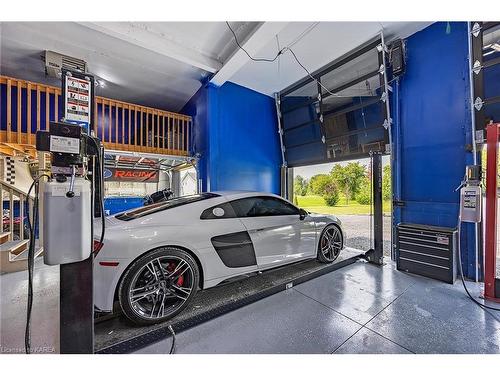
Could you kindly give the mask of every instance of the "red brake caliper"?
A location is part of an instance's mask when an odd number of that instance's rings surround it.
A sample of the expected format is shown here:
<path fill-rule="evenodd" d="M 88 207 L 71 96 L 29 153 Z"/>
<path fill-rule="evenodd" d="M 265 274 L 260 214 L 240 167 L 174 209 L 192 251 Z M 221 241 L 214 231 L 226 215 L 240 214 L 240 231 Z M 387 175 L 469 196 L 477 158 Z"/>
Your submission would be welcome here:
<path fill-rule="evenodd" d="M 167 267 L 168 272 L 173 272 L 177 266 L 175 263 L 171 262 L 170 262 Z M 184 280 L 184 276 L 182 274 L 178 279 L 176 285 L 180 287 L 183 285 Z"/>

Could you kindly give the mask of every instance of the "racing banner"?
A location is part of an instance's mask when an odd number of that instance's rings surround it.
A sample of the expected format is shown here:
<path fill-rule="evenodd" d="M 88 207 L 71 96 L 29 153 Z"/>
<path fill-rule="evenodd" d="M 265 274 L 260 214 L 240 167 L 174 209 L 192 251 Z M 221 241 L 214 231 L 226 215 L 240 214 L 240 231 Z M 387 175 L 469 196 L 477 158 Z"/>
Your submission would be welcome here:
<path fill-rule="evenodd" d="M 159 172 L 156 170 L 143 170 L 137 169 L 115 168 L 110 167 L 104 169 L 104 182 L 112 181 L 117 182 L 138 182 L 157 183 L 159 180 Z"/>

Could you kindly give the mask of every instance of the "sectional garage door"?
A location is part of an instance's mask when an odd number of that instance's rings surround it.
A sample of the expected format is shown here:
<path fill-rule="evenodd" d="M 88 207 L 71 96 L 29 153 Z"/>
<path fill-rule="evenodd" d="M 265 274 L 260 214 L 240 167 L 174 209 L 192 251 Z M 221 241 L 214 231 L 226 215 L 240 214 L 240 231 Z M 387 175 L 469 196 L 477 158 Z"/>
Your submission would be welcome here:
<path fill-rule="evenodd" d="M 311 75 L 316 79 L 308 77 L 291 86 L 280 93 L 281 126 L 282 126 L 286 160 L 289 167 L 344 160 L 355 159 L 369 155 L 370 151 L 387 151 L 388 133 L 384 127 L 388 111 L 385 101 L 387 97 L 384 82 L 385 67 L 381 50 L 381 39 L 377 38 L 344 56 Z"/>

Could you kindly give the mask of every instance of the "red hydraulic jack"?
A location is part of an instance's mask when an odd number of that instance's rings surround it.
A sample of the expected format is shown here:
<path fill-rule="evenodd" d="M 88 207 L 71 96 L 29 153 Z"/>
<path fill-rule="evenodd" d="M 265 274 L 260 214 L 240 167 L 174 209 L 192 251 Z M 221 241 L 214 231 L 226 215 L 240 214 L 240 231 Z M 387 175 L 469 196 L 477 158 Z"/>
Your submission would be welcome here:
<path fill-rule="evenodd" d="M 491 124 L 486 127 L 487 143 L 487 158 L 486 181 L 486 205 L 485 238 L 485 258 L 484 295 L 485 299 L 500 302 L 500 279 L 496 278 L 497 235 L 497 208 L 498 204 L 497 199 L 497 187 L 498 173 L 497 169 L 498 153 L 498 144 L 500 140 L 500 124 Z"/>

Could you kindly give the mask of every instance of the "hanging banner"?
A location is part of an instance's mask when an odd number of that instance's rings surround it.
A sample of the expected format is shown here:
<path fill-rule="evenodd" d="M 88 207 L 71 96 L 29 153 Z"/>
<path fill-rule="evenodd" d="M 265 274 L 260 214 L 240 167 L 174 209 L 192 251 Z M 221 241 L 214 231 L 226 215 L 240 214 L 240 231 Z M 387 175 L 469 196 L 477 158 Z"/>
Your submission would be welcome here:
<path fill-rule="evenodd" d="M 113 181 L 118 182 L 138 182 L 157 183 L 159 180 L 159 174 L 157 170 L 144 170 L 117 168 L 110 168 L 104 168 L 104 178 L 105 182 L 109 182 Z"/>
<path fill-rule="evenodd" d="M 64 121 L 70 123 L 78 124 L 82 126 L 87 134 L 88 134 L 89 125 L 91 124 L 93 111 L 93 94 L 94 78 L 90 75 L 82 73 L 76 72 L 63 71 L 63 113 Z"/>

